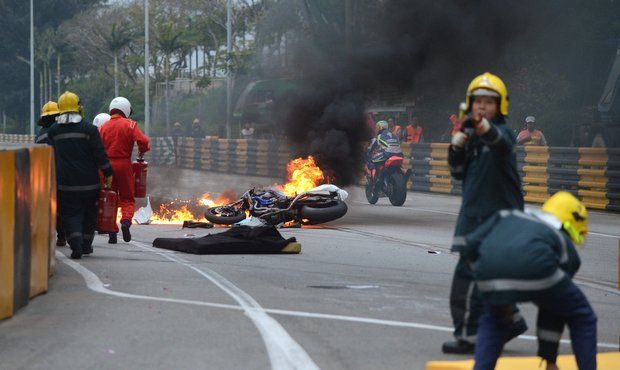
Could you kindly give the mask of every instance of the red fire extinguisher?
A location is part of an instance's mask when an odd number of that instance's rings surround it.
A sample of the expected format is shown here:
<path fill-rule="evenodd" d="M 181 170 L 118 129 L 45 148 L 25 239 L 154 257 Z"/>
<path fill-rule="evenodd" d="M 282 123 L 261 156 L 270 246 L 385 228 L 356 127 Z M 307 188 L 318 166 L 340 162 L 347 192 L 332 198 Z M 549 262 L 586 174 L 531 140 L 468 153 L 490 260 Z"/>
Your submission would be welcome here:
<path fill-rule="evenodd" d="M 132 163 L 133 170 L 135 181 L 134 198 L 142 198 L 146 197 L 147 189 L 147 174 L 148 164 L 141 156 L 137 160 Z"/>
<path fill-rule="evenodd" d="M 118 197 L 116 192 L 108 188 L 105 188 L 100 190 L 99 198 L 97 204 L 97 217 L 96 230 L 103 233 L 115 232 L 115 228 L 117 219 Z"/>

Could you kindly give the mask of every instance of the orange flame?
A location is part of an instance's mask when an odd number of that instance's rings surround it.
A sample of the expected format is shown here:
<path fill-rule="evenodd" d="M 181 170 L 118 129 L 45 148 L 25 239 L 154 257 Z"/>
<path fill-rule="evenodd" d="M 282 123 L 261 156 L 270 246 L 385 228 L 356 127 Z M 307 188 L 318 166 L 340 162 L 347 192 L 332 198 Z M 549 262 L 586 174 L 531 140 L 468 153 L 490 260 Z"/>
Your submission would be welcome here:
<path fill-rule="evenodd" d="M 218 196 L 216 199 L 212 199 L 210 194 L 206 193 L 196 200 L 178 200 L 172 201 L 166 204 L 161 204 L 158 210 L 154 210 L 151 219 L 151 224 L 181 224 L 185 221 L 192 220 L 202 222 L 208 222 L 204 217 L 203 213 L 205 206 L 212 207 L 223 205 L 234 201 L 236 195 L 231 191 L 226 191 Z"/>
<path fill-rule="evenodd" d="M 282 186 L 281 189 L 283 193 L 289 196 L 293 196 L 300 193 L 308 191 L 322 183 L 325 179 L 324 173 L 317 165 L 313 157 L 309 155 L 306 159 L 302 158 L 297 158 L 290 161 L 287 165 L 287 183 Z"/>

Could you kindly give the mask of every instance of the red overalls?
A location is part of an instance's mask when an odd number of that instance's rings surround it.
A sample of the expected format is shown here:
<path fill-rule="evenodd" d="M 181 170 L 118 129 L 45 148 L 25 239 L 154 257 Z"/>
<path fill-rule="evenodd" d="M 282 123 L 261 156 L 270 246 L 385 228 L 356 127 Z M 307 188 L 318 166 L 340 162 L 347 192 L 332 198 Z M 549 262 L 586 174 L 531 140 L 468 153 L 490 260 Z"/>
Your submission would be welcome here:
<path fill-rule="evenodd" d="M 116 114 L 100 128 L 100 133 L 103 143 L 106 152 L 113 170 L 113 176 L 112 189 L 118 193 L 119 199 L 119 205 L 121 209 L 121 220 L 128 220 L 130 223 L 133 218 L 135 204 L 134 193 L 134 188 L 135 182 L 133 172 L 131 159 L 134 143 L 138 144 L 139 153 L 144 153 L 150 150 L 150 144 L 149 140 L 141 131 L 136 122 Z M 118 225 L 115 230 L 118 232 Z"/>

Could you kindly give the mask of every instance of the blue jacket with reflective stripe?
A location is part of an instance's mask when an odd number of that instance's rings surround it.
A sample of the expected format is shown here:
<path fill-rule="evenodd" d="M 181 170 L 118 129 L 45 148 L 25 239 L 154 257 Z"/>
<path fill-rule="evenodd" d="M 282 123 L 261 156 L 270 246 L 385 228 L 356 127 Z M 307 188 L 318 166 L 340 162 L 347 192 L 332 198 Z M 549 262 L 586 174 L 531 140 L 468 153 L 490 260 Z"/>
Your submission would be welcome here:
<path fill-rule="evenodd" d="M 48 132 L 48 137 L 54 149 L 56 164 L 58 191 L 99 191 L 99 168 L 106 177 L 112 175 L 112 169 L 102 143 L 97 127 L 86 122 L 61 124 L 57 123 L 51 126 Z"/>
<path fill-rule="evenodd" d="M 524 202 L 522 193 L 520 177 L 518 173 L 515 149 L 515 136 L 502 117 L 492 121 L 490 131 L 481 136 L 477 136 L 472 130 L 465 127 L 461 130 L 469 135 L 469 139 L 463 150 L 456 151 L 449 147 L 448 160 L 452 176 L 458 180 L 462 180 L 462 203 L 455 231 L 456 236 L 467 234 L 487 218 L 500 209 L 523 209 Z"/>
<path fill-rule="evenodd" d="M 473 262 L 474 277 L 483 299 L 493 304 L 509 304 L 526 301 L 531 301 L 555 289 L 561 289 L 577 271 L 580 265 L 580 260 L 574 245 L 568 236 L 561 228 L 561 223 L 551 215 L 544 213 L 528 213 L 517 210 L 502 210 L 495 214 L 473 232 L 466 235 L 460 249 L 462 255 Z"/>

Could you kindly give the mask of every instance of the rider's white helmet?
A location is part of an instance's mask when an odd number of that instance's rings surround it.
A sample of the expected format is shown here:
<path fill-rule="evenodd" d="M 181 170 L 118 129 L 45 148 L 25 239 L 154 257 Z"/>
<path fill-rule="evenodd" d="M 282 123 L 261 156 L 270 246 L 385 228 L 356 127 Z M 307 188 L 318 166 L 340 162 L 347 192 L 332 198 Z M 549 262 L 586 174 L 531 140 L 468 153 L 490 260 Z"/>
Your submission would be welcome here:
<path fill-rule="evenodd" d="M 100 128 L 103 124 L 109 120 L 110 120 L 111 116 L 109 114 L 105 113 L 99 113 L 93 120 L 93 125 L 94 125 L 98 128 Z"/>
<path fill-rule="evenodd" d="M 376 131 L 379 132 L 379 131 L 388 129 L 389 126 L 387 121 L 383 120 L 382 120 L 376 123 Z"/>
<path fill-rule="evenodd" d="M 116 109 L 121 111 L 127 119 L 130 116 L 131 112 L 131 105 L 128 99 L 127 99 L 123 97 L 115 97 L 111 102 L 109 106 L 109 112 L 112 113 L 112 110 Z"/>

